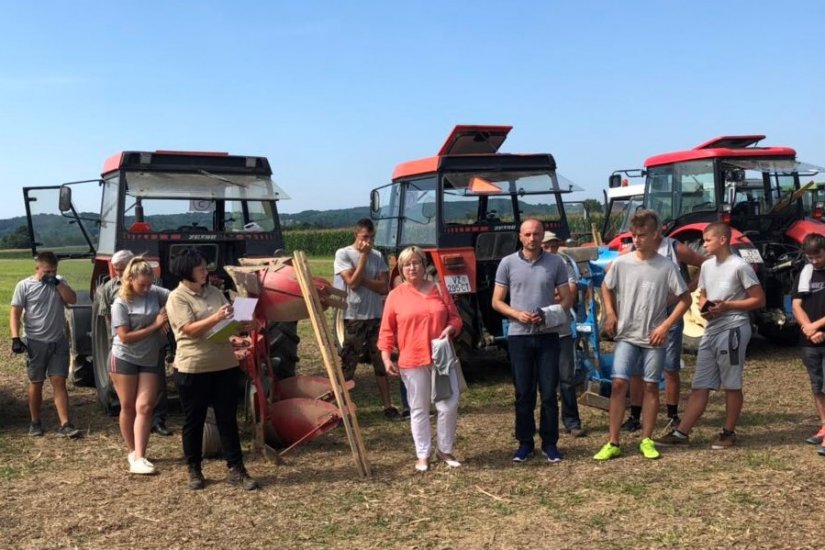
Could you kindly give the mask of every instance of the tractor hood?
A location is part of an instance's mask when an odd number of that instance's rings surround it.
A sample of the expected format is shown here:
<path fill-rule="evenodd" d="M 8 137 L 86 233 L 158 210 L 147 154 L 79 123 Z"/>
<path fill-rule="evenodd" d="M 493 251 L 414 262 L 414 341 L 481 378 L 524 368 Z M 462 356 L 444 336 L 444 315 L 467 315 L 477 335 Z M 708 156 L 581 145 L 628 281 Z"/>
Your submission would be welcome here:
<path fill-rule="evenodd" d="M 450 134 L 436 156 L 455 155 L 492 154 L 497 153 L 500 147 L 505 140 L 512 126 L 457 125 Z"/>

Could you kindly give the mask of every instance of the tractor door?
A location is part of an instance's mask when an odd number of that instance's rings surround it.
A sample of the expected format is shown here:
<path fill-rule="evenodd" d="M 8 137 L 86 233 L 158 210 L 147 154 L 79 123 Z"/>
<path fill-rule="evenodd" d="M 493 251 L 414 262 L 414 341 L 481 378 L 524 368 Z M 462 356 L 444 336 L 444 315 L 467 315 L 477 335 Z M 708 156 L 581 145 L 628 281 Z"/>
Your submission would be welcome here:
<path fill-rule="evenodd" d="M 92 258 L 95 253 L 94 243 L 99 232 L 99 217 L 100 201 L 97 186 L 87 185 L 100 180 L 88 180 L 55 186 L 27 187 L 23 189 L 30 245 L 33 255 L 37 255 L 38 250 L 50 250 L 60 258 Z M 79 191 L 74 194 L 72 186 L 86 184 L 83 188 L 75 188 Z"/>

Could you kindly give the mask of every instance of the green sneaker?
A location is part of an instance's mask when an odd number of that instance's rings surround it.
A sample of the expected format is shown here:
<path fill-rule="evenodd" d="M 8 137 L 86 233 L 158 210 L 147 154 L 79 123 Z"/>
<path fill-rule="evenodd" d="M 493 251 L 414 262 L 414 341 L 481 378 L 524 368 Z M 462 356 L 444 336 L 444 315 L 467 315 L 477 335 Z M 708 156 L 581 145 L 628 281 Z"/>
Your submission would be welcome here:
<path fill-rule="evenodd" d="M 621 456 L 621 450 L 619 446 L 608 442 L 601 448 L 599 452 L 594 455 L 593 459 L 599 461 L 604 461 L 612 459 Z"/>
<path fill-rule="evenodd" d="M 644 457 L 648 459 L 657 459 L 661 456 L 657 449 L 656 449 L 654 441 L 650 438 L 644 438 L 640 444 L 640 449 Z"/>

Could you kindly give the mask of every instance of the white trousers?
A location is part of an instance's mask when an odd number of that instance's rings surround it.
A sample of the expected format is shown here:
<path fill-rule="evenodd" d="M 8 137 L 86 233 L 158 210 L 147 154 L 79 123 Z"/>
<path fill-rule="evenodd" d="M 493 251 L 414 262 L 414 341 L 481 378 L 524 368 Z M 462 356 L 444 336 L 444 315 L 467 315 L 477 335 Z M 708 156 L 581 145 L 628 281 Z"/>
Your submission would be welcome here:
<path fill-rule="evenodd" d="M 432 366 L 427 366 L 412 368 L 400 368 L 400 374 L 406 387 L 410 409 L 410 424 L 418 459 L 428 458 L 431 453 L 431 425 L 429 416 L 432 393 Z M 435 405 L 437 413 L 437 448 L 441 453 L 452 454 L 454 445 L 458 414 L 459 391 L 456 371 L 453 368 L 450 372 L 450 383 L 452 391 L 452 396 L 445 400 L 436 401 Z"/>

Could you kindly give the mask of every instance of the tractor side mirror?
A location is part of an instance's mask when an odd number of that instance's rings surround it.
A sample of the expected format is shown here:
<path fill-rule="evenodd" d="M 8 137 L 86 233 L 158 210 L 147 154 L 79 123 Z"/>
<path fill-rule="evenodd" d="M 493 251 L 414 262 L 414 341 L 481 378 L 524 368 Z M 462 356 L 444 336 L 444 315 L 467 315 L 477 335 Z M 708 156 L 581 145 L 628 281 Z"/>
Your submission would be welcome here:
<path fill-rule="evenodd" d="M 377 190 L 371 190 L 370 199 L 370 209 L 371 217 L 376 218 L 380 210 L 380 196 Z"/>
<path fill-rule="evenodd" d="M 614 188 L 621 187 L 622 179 L 621 174 L 611 174 L 609 177 L 609 188 Z"/>
<path fill-rule="evenodd" d="M 70 187 L 66 186 L 62 186 L 59 191 L 59 210 L 62 212 L 70 211 L 72 208 L 72 191 Z"/>

